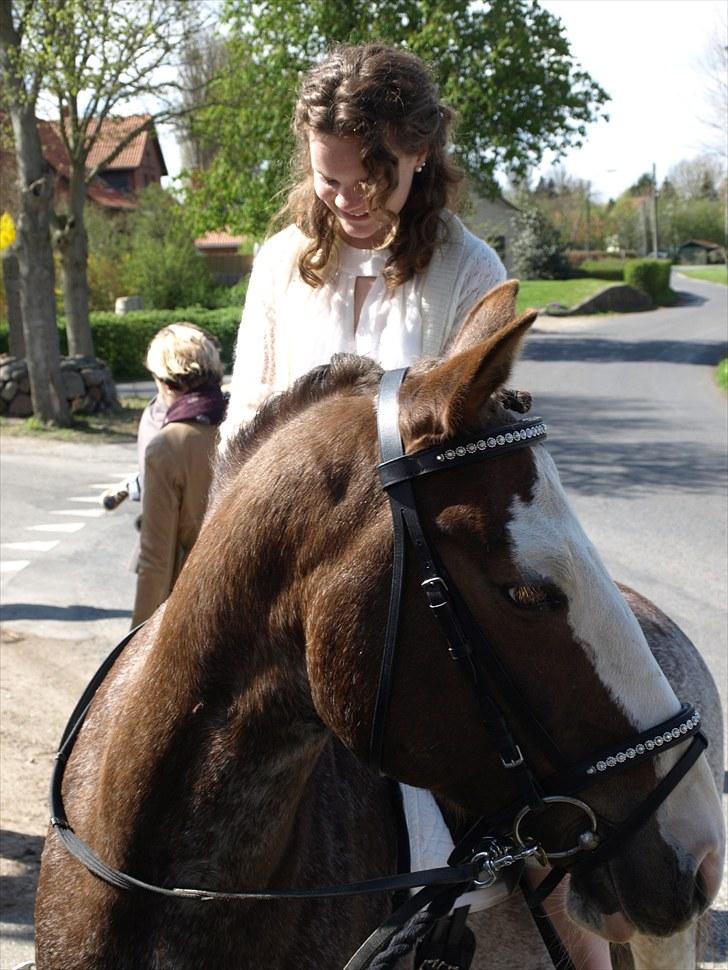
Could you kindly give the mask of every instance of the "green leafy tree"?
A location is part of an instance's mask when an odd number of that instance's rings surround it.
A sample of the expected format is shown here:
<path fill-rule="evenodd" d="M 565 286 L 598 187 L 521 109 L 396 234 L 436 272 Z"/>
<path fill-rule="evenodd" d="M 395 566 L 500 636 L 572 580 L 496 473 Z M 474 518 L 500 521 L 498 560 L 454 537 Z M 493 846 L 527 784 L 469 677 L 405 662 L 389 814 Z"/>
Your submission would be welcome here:
<path fill-rule="evenodd" d="M 516 275 L 523 279 L 566 279 L 570 273 L 570 266 L 565 253 L 566 248 L 561 238 L 560 232 L 538 208 L 534 207 L 520 211 L 515 219 L 516 233 L 512 246 L 512 256 Z"/>
<path fill-rule="evenodd" d="M 32 70 L 40 90 L 45 90 L 61 121 L 58 129 L 70 162 L 66 211 L 57 211 L 53 229 L 55 242 L 61 254 L 61 270 L 69 349 L 71 353 L 93 354 L 93 344 L 88 317 L 88 243 L 84 220 L 87 185 L 139 134 L 188 110 L 181 103 L 184 88 L 175 69 L 180 52 L 198 30 L 206 15 L 204 6 L 177 0 L 43 0 L 21 0 L 19 20 L 23 23 L 23 38 L 17 49 L 21 73 Z M 104 122 L 118 114 L 131 100 L 151 105 L 137 126 L 127 128 L 119 140 L 104 138 Z M 100 147 L 91 166 L 87 163 L 93 146 Z"/>
<path fill-rule="evenodd" d="M 2 0 L 0 6 L 0 99 L 10 117 L 15 154 L 17 191 L 15 197 L 17 219 L 15 251 L 18 259 L 20 292 L 24 342 L 34 415 L 42 421 L 63 426 L 70 425 L 70 415 L 61 377 L 59 337 L 56 324 L 55 279 L 51 235 L 53 183 L 44 160 L 35 117 L 43 76 L 39 66 L 25 60 L 24 53 L 32 8 L 29 0 L 16 6 L 12 0 Z"/>
<path fill-rule="evenodd" d="M 196 177 L 196 188 L 191 194 L 201 228 L 227 225 L 252 235 L 261 234 L 282 200 L 293 143 L 290 124 L 299 76 L 335 42 L 362 42 L 375 39 L 407 47 L 434 66 L 445 98 L 460 114 L 455 149 L 476 190 L 494 192 L 497 169 L 523 174 L 550 150 L 558 156 L 583 141 L 588 123 L 600 117 L 608 95 L 575 61 L 559 20 L 532 0 L 504 0 L 480 6 L 465 0 L 310 0 L 306 3 L 275 0 L 262 5 L 254 0 L 227 0 L 225 11 L 229 32 L 229 68 L 219 94 L 236 108 L 219 108 L 198 118 L 198 128 L 218 148 L 210 168 Z"/>
<path fill-rule="evenodd" d="M 208 304 L 214 296 L 215 287 L 203 260 L 196 250 L 182 206 L 172 194 L 157 186 L 151 185 L 140 194 L 138 209 L 129 218 L 128 253 L 124 259 L 123 279 L 129 291 L 142 296 L 146 307 L 152 309 L 163 309 Z"/>

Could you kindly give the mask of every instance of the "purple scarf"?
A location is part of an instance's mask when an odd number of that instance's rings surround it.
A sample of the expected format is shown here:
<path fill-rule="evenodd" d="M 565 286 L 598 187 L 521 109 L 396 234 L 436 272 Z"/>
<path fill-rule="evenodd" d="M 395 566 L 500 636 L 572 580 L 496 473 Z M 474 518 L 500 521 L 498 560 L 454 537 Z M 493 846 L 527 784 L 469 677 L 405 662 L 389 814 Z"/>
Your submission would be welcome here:
<path fill-rule="evenodd" d="M 163 422 L 163 427 L 172 422 L 193 421 L 209 425 L 219 425 L 225 414 L 227 403 L 227 399 L 217 384 L 207 384 L 185 393 L 174 402 L 168 410 Z"/>

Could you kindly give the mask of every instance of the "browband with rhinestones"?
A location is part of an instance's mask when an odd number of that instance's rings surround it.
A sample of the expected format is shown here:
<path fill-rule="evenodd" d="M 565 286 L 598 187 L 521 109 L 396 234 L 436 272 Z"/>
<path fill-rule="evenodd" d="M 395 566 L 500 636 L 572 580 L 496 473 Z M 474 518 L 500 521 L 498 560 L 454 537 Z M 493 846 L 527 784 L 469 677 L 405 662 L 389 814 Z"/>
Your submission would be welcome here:
<path fill-rule="evenodd" d="M 382 484 L 385 489 L 398 483 L 438 471 L 534 444 L 546 437 L 546 426 L 539 416 L 501 427 L 483 430 L 460 438 L 448 440 L 439 445 L 381 463 L 378 468 Z"/>

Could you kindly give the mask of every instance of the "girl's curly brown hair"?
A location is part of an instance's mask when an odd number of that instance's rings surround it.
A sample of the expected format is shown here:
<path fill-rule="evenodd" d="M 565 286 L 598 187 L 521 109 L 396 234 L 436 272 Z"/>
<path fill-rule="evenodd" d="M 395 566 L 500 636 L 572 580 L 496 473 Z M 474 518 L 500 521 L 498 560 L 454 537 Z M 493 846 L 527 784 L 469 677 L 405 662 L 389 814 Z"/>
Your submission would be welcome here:
<path fill-rule="evenodd" d="M 384 242 L 392 250 L 383 274 L 390 289 L 406 281 L 428 266 L 437 242 L 442 209 L 453 204 L 463 175 L 448 156 L 447 147 L 454 111 L 440 102 L 438 89 L 426 65 L 412 53 L 374 43 L 364 45 L 341 45 L 305 75 L 301 85 L 293 122 L 297 145 L 293 172 L 294 184 L 287 202 L 276 219 L 293 221 L 311 241 L 299 256 L 298 267 L 302 279 L 315 288 L 323 283 L 336 236 L 337 218 L 314 192 L 309 147 L 309 132 L 361 139 L 361 161 L 370 178 L 363 188 L 371 210 L 383 224 Z M 397 186 L 397 152 L 415 155 L 426 146 L 427 164 L 416 174 L 407 200 L 399 215 L 386 210 L 385 202 Z"/>

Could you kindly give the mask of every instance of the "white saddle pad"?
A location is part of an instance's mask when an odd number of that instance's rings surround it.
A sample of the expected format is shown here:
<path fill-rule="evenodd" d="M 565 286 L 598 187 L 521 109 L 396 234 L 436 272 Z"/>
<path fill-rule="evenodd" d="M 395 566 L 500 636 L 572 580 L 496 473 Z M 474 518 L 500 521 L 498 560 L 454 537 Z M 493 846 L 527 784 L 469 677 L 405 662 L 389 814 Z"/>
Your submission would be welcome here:
<path fill-rule="evenodd" d="M 400 783 L 404 809 L 410 844 L 410 871 L 415 871 L 446 866 L 454 845 L 448 828 L 433 796 L 429 791 Z M 452 910 L 468 905 L 472 913 L 494 906 L 509 896 L 509 890 L 501 879 L 492 886 L 466 893 L 459 897 L 453 905 Z"/>

